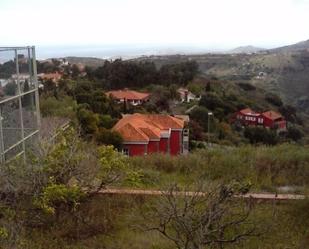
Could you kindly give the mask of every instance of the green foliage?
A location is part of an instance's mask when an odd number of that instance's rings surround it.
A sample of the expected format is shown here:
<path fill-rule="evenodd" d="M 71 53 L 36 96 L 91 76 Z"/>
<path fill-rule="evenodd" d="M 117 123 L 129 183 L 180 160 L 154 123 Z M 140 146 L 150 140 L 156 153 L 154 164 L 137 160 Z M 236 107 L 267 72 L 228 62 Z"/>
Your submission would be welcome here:
<path fill-rule="evenodd" d="M 278 143 L 278 136 L 276 132 L 276 131 L 267 129 L 262 127 L 246 127 L 244 131 L 244 136 L 253 144 L 262 143 L 270 145 L 274 145 Z"/>
<path fill-rule="evenodd" d="M 104 185 L 107 185 L 115 181 L 125 177 L 130 170 L 127 157 L 114 150 L 114 146 L 101 146 L 98 150 L 99 161 L 100 167 L 98 175 Z"/>
<path fill-rule="evenodd" d="M 188 84 L 187 87 L 189 91 L 198 96 L 202 94 L 203 90 L 203 86 L 200 84 L 194 83 L 192 82 Z"/>
<path fill-rule="evenodd" d="M 276 106 L 280 107 L 284 104 L 283 103 L 281 99 L 278 95 L 272 93 L 268 93 L 265 98 L 266 100 L 267 101 L 272 104 Z"/>
<path fill-rule="evenodd" d="M 70 128 L 58 136 L 56 144 L 49 151 L 45 156 L 41 162 L 43 164 L 42 168 L 48 175 L 49 181 L 52 180 L 52 182 L 63 184 L 66 184 L 74 175 L 83 161 L 87 158 L 87 154 L 85 149 L 85 145 L 76 134 L 75 130 L 72 128 Z"/>
<path fill-rule="evenodd" d="M 40 100 L 40 107 L 41 113 L 43 117 L 54 116 L 70 118 L 73 118 L 75 115 L 76 103 L 71 97 L 67 96 L 63 96 L 60 100 L 54 97 L 41 97 Z"/>
<path fill-rule="evenodd" d="M 152 86 L 151 89 L 151 93 L 150 100 L 147 104 L 146 102 L 145 108 L 150 112 L 157 112 L 168 111 L 170 110 L 169 101 L 175 98 L 177 98 L 178 95 L 177 95 L 175 86 L 171 86 L 170 88 L 163 87 L 165 86 L 157 85 L 159 86 Z"/>
<path fill-rule="evenodd" d="M 279 109 L 280 113 L 284 116 L 286 120 L 293 123 L 297 122 L 297 113 L 296 108 L 290 105 L 281 105 Z"/>
<path fill-rule="evenodd" d="M 120 149 L 122 145 L 123 140 L 121 135 L 118 132 L 109 130 L 105 128 L 99 128 L 98 132 L 96 134 L 96 141 L 100 144 L 109 145 L 113 145 L 116 149 Z"/>
<path fill-rule="evenodd" d="M 77 113 L 77 117 L 83 133 L 85 135 L 92 135 L 96 133 L 97 133 L 98 130 L 99 116 L 91 111 L 87 109 L 82 106 L 81 105 L 78 109 Z"/>
<path fill-rule="evenodd" d="M 195 121 L 206 131 L 207 131 L 208 119 L 208 109 L 202 106 L 200 106 L 193 109 L 190 114 L 190 119 L 194 120 Z"/>
<path fill-rule="evenodd" d="M 16 71 L 16 64 L 13 60 L 9 60 L 11 61 L 8 61 L 2 64 L 0 62 L 0 78 L 2 78 L 7 79 L 11 77 L 11 75 L 15 73 Z"/>
<path fill-rule="evenodd" d="M 55 214 L 57 208 L 60 208 L 61 205 L 65 205 L 66 210 L 73 212 L 75 211 L 83 198 L 85 198 L 85 194 L 79 187 L 75 186 L 68 186 L 61 184 L 56 184 L 52 183 L 43 188 L 42 193 L 39 199 L 35 200 L 35 204 L 45 212 L 51 214 Z"/>
<path fill-rule="evenodd" d="M 213 109 L 220 107 L 224 107 L 224 104 L 221 99 L 217 94 L 213 93 L 208 93 L 205 95 L 203 95 L 201 99 L 199 104 L 211 110 L 215 110 Z"/>
<path fill-rule="evenodd" d="M 6 84 L 4 88 L 4 91 L 5 95 L 13 96 L 16 95 L 17 87 L 17 86 L 14 82 L 10 82 Z"/>
<path fill-rule="evenodd" d="M 308 147 L 288 144 L 282 144 L 274 146 L 241 146 L 237 147 L 225 146 L 221 146 L 204 149 L 197 149 L 186 156 L 172 157 L 160 154 L 156 155 L 148 155 L 146 159 L 142 157 L 131 158 L 130 161 L 133 168 L 145 170 L 155 170 L 162 173 L 160 177 L 160 185 L 170 182 L 172 176 L 179 182 L 183 182 L 187 184 L 194 182 L 198 179 L 207 182 L 217 181 L 227 183 L 235 180 L 251 182 L 254 188 L 260 190 L 274 190 L 275 187 L 285 185 L 291 186 L 295 185 L 308 187 L 309 177 L 309 158 Z"/>
<path fill-rule="evenodd" d="M 81 80 L 83 81 L 77 81 L 75 86 L 73 90 L 73 94 L 78 104 L 86 104 L 91 111 L 95 113 L 102 114 L 108 114 L 112 116 L 113 117 L 119 117 L 120 114 L 116 104 L 114 103 L 112 99 L 108 98 L 104 93 L 103 89 L 98 87 L 95 82 Z"/>
<path fill-rule="evenodd" d="M 116 124 L 117 120 L 118 119 L 113 118 L 109 115 L 99 115 L 99 121 L 98 125 L 99 127 L 103 127 L 107 129 L 110 129 Z"/>
<path fill-rule="evenodd" d="M 289 126 L 288 129 L 286 137 L 295 141 L 299 141 L 304 135 L 300 129 L 295 126 Z"/>
<path fill-rule="evenodd" d="M 247 91 L 252 91 L 256 90 L 256 87 L 251 84 L 247 83 L 238 83 L 238 86 L 244 90 Z"/>
<path fill-rule="evenodd" d="M 172 84 L 180 85 L 184 85 L 191 81 L 198 72 L 198 65 L 195 61 L 190 62 L 186 62 L 174 64 L 170 64 L 164 65 L 158 70 L 153 62 L 143 62 L 123 61 L 118 59 L 111 62 L 109 61 L 105 61 L 104 65 L 98 68 L 92 73 L 88 75 L 91 78 L 95 77 L 99 79 L 104 83 L 104 87 L 108 89 L 118 89 L 127 87 L 130 88 L 141 88 L 146 86 L 150 84 L 155 84 L 168 86 Z"/>
<path fill-rule="evenodd" d="M 7 229 L 3 227 L 0 227 L 0 241 L 6 240 L 8 237 L 9 236 L 8 233 Z"/>

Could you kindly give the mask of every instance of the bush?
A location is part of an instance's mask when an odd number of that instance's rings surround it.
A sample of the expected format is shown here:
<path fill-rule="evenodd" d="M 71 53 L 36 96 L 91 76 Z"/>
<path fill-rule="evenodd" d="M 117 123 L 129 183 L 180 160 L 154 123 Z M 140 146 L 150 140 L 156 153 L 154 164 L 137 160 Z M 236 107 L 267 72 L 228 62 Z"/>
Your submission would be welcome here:
<path fill-rule="evenodd" d="M 99 128 L 98 132 L 96 134 L 96 141 L 100 144 L 109 145 L 113 145 L 115 148 L 120 149 L 122 145 L 123 140 L 121 135 L 118 132 L 109 130 L 105 128 Z"/>
<path fill-rule="evenodd" d="M 256 90 L 256 87 L 248 83 L 238 83 L 238 86 L 241 88 L 246 91 L 252 91 Z"/>
<path fill-rule="evenodd" d="M 302 131 L 295 126 L 290 126 L 289 128 L 288 126 L 287 137 L 287 138 L 291 139 L 295 141 L 299 141 L 304 135 L 303 135 Z"/>
<path fill-rule="evenodd" d="M 57 99 L 54 97 L 41 98 L 40 101 L 40 108 L 42 116 L 46 117 L 47 116 L 56 116 L 60 117 L 73 118 L 75 115 L 76 102 L 70 97 L 69 96 L 65 96 L 60 99 Z"/>
<path fill-rule="evenodd" d="M 274 105 L 280 107 L 284 104 L 283 103 L 281 99 L 278 95 L 270 93 L 266 95 L 265 100 L 269 102 L 269 103 Z"/>
<path fill-rule="evenodd" d="M 260 127 L 246 127 L 244 132 L 244 136 L 253 144 L 262 143 L 270 145 L 274 145 L 278 143 L 278 137 L 276 131 L 272 130 L 268 130 L 264 128 Z"/>

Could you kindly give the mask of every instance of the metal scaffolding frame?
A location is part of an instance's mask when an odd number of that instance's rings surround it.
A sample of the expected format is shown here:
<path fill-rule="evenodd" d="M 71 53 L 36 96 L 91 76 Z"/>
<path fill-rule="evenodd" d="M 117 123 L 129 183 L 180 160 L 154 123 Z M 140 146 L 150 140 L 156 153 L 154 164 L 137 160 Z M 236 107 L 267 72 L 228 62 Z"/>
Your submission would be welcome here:
<path fill-rule="evenodd" d="M 39 137 L 39 131 L 41 122 L 40 117 L 39 98 L 36 60 L 35 47 L 33 46 L 28 46 L 24 47 L 0 47 L 0 58 L 2 53 L 13 53 L 13 60 L 8 61 L 12 63 L 14 62 L 16 66 L 13 83 L 18 86 L 12 97 L 4 94 L 0 97 L 0 162 L 3 163 L 16 156 L 23 156 L 24 160 L 26 159 L 26 151 L 27 141 L 36 136 Z M 21 85 L 26 83 L 21 78 L 19 56 L 20 51 L 24 52 L 23 56 L 25 60 L 24 64 L 27 64 L 28 68 L 27 81 L 28 86 L 32 86 L 32 88 L 22 90 Z M 8 116 L 13 115 L 15 116 L 11 119 L 15 121 L 15 119 L 19 122 L 20 126 L 16 127 L 9 127 L 12 126 L 9 121 L 6 128 L 3 124 L 4 116 Z M 25 127 L 25 124 L 29 125 L 29 121 L 23 114 L 33 115 L 35 120 L 31 120 L 33 127 Z M 36 102 L 32 109 L 28 110 L 24 103 L 25 103 L 25 98 L 30 99 L 30 103 Z M 16 108 L 16 113 L 6 113 L 5 106 L 9 106 L 11 108 Z M 5 139 L 10 140 L 11 139 L 10 143 L 6 143 Z M 11 138 L 16 134 L 16 139 Z M 2 91 L 2 85 L 0 85 L 1 89 Z M 11 75 L 12 79 L 13 75 Z"/>

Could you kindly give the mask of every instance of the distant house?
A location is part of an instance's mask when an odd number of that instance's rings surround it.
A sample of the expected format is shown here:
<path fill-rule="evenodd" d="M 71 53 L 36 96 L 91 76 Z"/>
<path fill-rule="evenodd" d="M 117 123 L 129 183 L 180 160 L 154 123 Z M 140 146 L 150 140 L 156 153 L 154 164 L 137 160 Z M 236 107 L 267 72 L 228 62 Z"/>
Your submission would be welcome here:
<path fill-rule="evenodd" d="M 19 82 L 25 82 L 26 80 L 30 80 L 30 74 L 12 74 L 11 77 L 12 80 L 14 80 L 14 82 L 18 82 L 16 81 L 19 80 Z"/>
<path fill-rule="evenodd" d="M 285 119 L 281 114 L 274 111 L 267 111 L 262 113 L 256 112 L 250 109 L 250 108 L 246 108 L 241 110 L 234 114 L 231 120 L 233 122 L 237 122 L 242 125 L 245 126 L 262 126 L 266 128 L 278 129 L 276 130 L 278 131 L 282 131 L 286 130 L 287 126 L 287 123 Z"/>
<path fill-rule="evenodd" d="M 169 115 L 153 114 L 137 114 L 126 115 L 120 120 L 117 123 L 113 128 L 113 130 L 119 132 L 123 139 L 123 153 L 129 156 L 140 156 L 155 153 L 163 153 L 173 155 L 185 154 L 188 153 L 188 147 L 189 137 L 188 130 L 185 129 L 185 121 Z"/>
<path fill-rule="evenodd" d="M 10 82 L 9 81 L 8 79 L 0 79 L 0 86 L 2 87 L 7 86 L 5 85 Z"/>
<path fill-rule="evenodd" d="M 106 95 L 114 99 L 119 103 L 123 103 L 125 102 L 130 103 L 130 104 L 135 106 L 140 105 L 148 101 L 149 99 L 150 94 L 148 93 L 144 93 L 126 89 L 122 90 L 112 91 L 110 91 L 106 93 Z"/>
<path fill-rule="evenodd" d="M 261 114 L 261 115 L 263 119 L 264 125 L 264 127 L 275 128 L 279 130 L 286 130 L 287 126 L 287 123 L 285 119 L 281 114 L 274 111 L 268 111 Z"/>
<path fill-rule="evenodd" d="M 182 102 L 186 102 L 188 103 L 192 101 L 193 100 L 200 100 L 200 96 L 197 96 L 191 92 L 187 89 L 183 88 L 179 88 L 177 91 L 179 94 L 181 101 Z"/>
<path fill-rule="evenodd" d="M 62 78 L 62 74 L 61 74 L 57 72 L 53 73 L 44 73 L 38 74 L 38 79 L 41 80 L 50 80 L 55 83 L 60 82 L 58 81 Z"/>

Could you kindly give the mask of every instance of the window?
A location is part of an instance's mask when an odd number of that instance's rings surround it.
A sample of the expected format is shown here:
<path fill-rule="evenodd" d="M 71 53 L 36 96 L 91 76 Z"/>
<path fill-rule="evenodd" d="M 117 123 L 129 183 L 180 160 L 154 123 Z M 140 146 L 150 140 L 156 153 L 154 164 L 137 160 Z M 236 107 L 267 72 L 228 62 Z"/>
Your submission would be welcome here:
<path fill-rule="evenodd" d="M 123 148 L 122 150 L 122 154 L 128 156 L 129 156 L 129 149 L 127 148 Z"/>

